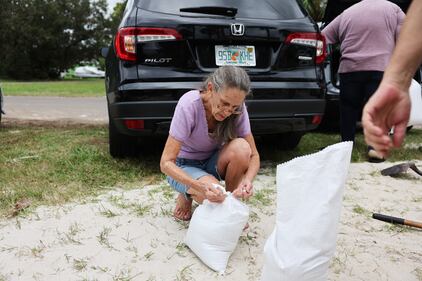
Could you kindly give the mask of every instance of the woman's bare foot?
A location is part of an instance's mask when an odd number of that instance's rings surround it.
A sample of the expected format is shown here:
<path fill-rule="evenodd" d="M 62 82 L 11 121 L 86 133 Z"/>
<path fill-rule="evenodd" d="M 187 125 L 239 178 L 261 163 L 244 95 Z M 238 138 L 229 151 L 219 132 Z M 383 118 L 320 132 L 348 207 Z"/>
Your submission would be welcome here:
<path fill-rule="evenodd" d="M 192 200 L 189 200 L 185 198 L 183 194 L 179 194 L 176 201 L 176 206 L 173 214 L 174 218 L 185 221 L 189 221 L 191 218 L 192 213 L 191 212 L 192 204 Z"/>

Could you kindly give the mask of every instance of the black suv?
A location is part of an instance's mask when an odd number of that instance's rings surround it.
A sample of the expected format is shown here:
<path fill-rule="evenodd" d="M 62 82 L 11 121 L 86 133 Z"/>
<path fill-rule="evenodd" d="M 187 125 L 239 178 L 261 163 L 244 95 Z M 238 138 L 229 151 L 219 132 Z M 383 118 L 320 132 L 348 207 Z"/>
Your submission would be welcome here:
<path fill-rule="evenodd" d="M 325 56 L 325 41 L 316 25 L 297 1 L 288 0 L 244 0 L 240 1 L 218 0 L 129 0 L 113 44 L 102 52 L 106 59 L 106 91 L 108 103 L 110 152 L 113 157 L 129 156 L 133 151 L 136 137 L 163 134 L 167 134 L 177 100 L 186 92 L 200 87 L 204 78 L 221 65 L 235 65 L 243 67 L 251 77 L 253 94 L 246 102 L 254 135 L 259 135 L 275 139 L 282 146 L 289 148 L 295 147 L 304 133 L 317 127 L 325 108 L 325 89 L 323 63 Z"/>

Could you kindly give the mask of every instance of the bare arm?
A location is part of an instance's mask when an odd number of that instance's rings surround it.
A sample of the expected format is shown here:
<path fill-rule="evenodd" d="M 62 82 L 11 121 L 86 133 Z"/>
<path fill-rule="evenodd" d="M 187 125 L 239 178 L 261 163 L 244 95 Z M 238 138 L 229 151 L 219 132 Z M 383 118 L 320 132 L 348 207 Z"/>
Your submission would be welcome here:
<path fill-rule="evenodd" d="M 203 185 L 197 180 L 193 179 L 188 175 L 180 168 L 175 164 L 176 158 L 180 150 L 182 144 L 170 135 L 167 140 L 161 157 L 160 164 L 160 168 L 163 173 L 171 177 L 178 182 L 182 183 L 189 187 L 201 192 L 205 192 Z"/>
<path fill-rule="evenodd" d="M 249 197 L 253 195 L 253 187 L 252 183 L 259 170 L 260 166 L 260 157 L 256 147 L 254 139 L 252 133 L 244 138 L 250 146 L 251 150 L 251 156 L 248 169 L 245 174 L 238 187 L 233 191 L 233 195 L 238 198 L 248 199 Z"/>
<path fill-rule="evenodd" d="M 411 5 L 402 28 L 401 29 L 398 41 L 390 62 L 385 72 L 384 79 L 396 84 L 401 89 L 407 92 L 414 74 L 422 63 L 422 38 L 421 34 L 422 26 L 422 0 L 414 0 Z"/>
<path fill-rule="evenodd" d="M 260 166 L 260 157 L 258 152 L 256 146 L 253 135 L 251 134 L 247 136 L 246 135 L 245 139 L 249 144 L 251 148 L 252 151 L 250 163 L 249 167 L 245 175 L 245 178 L 252 182 L 259 170 Z"/>
<path fill-rule="evenodd" d="M 171 177 L 175 180 L 187 186 L 187 187 L 195 189 L 198 193 L 203 194 L 204 198 L 208 199 L 209 201 L 216 202 L 220 202 L 224 201 L 224 196 L 220 190 L 216 189 L 211 186 L 192 178 L 188 175 L 180 168 L 175 164 L 176 159 L 181 147 L 181 143 L 171 136 L 169 136 L 165 145 L 160 162 L 160 168 L 163 173 Z"/>
<path fill-rule="evenodd" d="M 391 148 L 400 146 L 405 136 L 410 113 L 410 107 L 409 88 L 413 75 L 422 62 L 422 36 L 419 35 L 422 28 L 422 0 L 414 0 L 409 9 L 408 14 L 401 30 L 397 44 L 380 86 L 365 106 L 362 119 L 366 142 L 372 146 L 384 156 L 388 155 Z M 394 134 L 391 140 L 388 134 L 392 127 L 394 127 Z"/>

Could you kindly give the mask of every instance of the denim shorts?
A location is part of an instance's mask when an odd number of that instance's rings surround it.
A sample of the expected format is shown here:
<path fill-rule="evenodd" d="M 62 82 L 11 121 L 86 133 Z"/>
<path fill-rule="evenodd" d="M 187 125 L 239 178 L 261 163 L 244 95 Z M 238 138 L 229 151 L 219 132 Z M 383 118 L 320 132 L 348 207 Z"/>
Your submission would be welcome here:
<path fill-rule="evenodd" d="M 193 179 L 198 179 L 204 176 L 209 175 L 214 176 L 217 180 L 221 181 L 222 179 L 219 174 L 217 168 L 217 163 L 219 154 L 219 150 L 216 150 L 209 159 L 202 160 L 198 160 L 182 158 L 176 158 L 176 165 L 179 167 Z M 177 191 L 183 194 L 188 199 L 190 198 L 190 194 L 187 193 L 188 187 L 183 184 L 178 182 L 171 177 L 167 176 L 167 180 L 170 185 Z"/>

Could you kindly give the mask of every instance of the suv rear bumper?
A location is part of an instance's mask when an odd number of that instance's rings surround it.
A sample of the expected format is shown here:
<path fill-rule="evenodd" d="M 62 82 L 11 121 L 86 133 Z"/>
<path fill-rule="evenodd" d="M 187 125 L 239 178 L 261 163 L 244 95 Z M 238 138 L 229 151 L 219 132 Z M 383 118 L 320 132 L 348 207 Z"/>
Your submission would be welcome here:
<path fill-rule="evenodd" d="M 323 115 L 325 107 L 325 100 L 317 99 L 308 99 L 290 100 L 247 100 L 246 102 L 250 119 L 252 130 L 255 135 L 272 134 L 296 131 L 307 131 L 315 129 L 318 125 L 312 123 L 314 115 Z M 140 101 L 132 102 L 117 102 L 109 104 L 109 114 L 110 122 L 114 123 L 119 132 L 125 134 L 134 136 L 157 135 L 167 135 L 177 101 Z M 124 121 L 129 119 L 132 120 L 144 120 L 144 129 L 141 130 L 129 129 L 125 126 Z"/>

